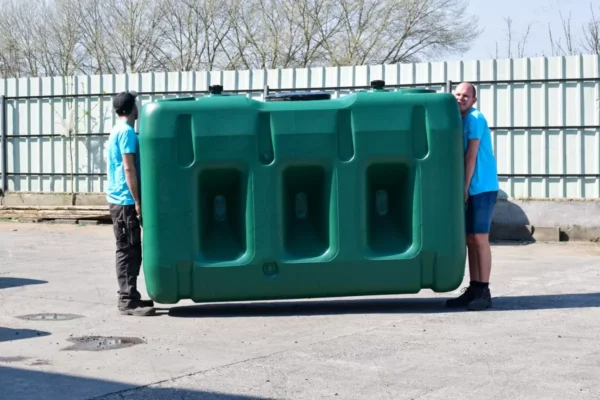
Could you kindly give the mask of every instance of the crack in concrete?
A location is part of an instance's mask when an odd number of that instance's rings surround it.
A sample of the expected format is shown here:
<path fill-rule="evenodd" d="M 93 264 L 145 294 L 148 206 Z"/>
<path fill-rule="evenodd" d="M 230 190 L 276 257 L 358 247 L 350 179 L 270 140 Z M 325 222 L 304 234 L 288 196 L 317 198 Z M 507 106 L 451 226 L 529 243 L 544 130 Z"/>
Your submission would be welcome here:
<path fill-rule="evenodd" d="M 271 357 L 287 353 L 296 350 L 294 349 L 287 349 L 274 352 L 266 355 L 254 357 L 210 368 L 205 370 L 197 371 L 175 377 L 154 382 L 137 387 L 109 393 L 87 399 L 88 400 L 101 400 L 116 395 L 125 400 L 124 394 L 126 393 L 135 392 L 158 385 L 169 382 L 174 382 L 181 379 L 200 375 L 238 365 L 258 360 L 264 360 Z M 360 331 L 325 339 L 302 346 L 304 348 L 354 336 L 369 333 L 387 326 L 388 325 L 396 324 L 400 321 L 394 321 L 381 325 Z"/>

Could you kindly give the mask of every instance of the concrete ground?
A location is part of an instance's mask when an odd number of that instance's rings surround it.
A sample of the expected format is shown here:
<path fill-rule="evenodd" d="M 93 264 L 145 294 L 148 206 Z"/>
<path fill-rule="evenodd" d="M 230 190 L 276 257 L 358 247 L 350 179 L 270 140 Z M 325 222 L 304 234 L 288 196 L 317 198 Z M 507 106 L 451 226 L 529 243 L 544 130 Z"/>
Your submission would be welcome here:
<path fill-rule="evenodd" d="M 0 398 L 7 399 L 308 399 L 600 399 L 600 244 L 568 243 L 493 246 L 493 280 L 494 309 L 479 313 L 446 310 L 442 301 L 451 294 L 434 294 L 428 291 L 412 296 L 210 305 L 192 305 L 186 302 L 161 310 L 159 316 L 146 318 L 120 316 L 116 310 L 116 281 L 113 264 L 113 244 L 111 227 L 0 223 Z M 125 337 L 124 341 L 95 341 L 96 336 Z"/>

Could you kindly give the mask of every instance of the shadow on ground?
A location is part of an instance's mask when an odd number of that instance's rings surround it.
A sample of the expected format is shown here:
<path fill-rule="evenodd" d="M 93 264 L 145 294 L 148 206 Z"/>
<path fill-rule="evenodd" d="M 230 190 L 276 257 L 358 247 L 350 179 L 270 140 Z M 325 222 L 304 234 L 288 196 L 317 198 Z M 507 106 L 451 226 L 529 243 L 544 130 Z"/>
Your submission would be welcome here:
<path fill-rule="evenodd" d="M 0 327 L 0 342 L 14 341 L 39 337 L 49 336 L 50 334 L 49 332 L 27 329 L 14 329 L 10 328 Z"/>
<path fill-rule="evenodd" d="M 136 386 L 118 382 L 97 379 L 78 377 L 69 375 L 43 372 L 10 367 L 0 366 L 0 384 L 3 400 L 59 400 L 108 399 L 117 398 L 127 400 L 141 399 L 148 400 L 170 399 L 201 400 L 265 400 L 267 398 L 237 395 L 197 390 L 153 388 L 147 387 L 136 389 Z"/>
<path fill-rule="evenodd" d="M 41 280 L 24 278 L 4 277 L 0 277 L 0 289 L 5 289 L 25 286 L 32 285 L 36 285 L 48 283 L 49 282 Z"/>
<path fill-rule="evenodd" d="M 527 215 L 519 205 L 508 198 L 508 194 L 502 190 L 499 190 L 496 206 L 495 205 L 490 234 L 490 239 L 494 241 L 513 241 L 514 245 L 530 244 L 536 242 L 533 236 L 533 233 L 529 225 L 531 223 Z M 508 243 L 503 244 L 508 246 Z"/>
<path fill-rule="evenodd" d="M 174 307 L 167 310 L 169 316 L 183 318 L 226 317 L 278 317 L 305 315 L 378 314 L 417 314 L 454 312 L 444 306 L 446 298 L 426 299 L 417 299 L 379 298 L 377 299 L 300 301 L 208 304 Z M 600 293 L 585 293 L 583 294 L 568 294 L 497 297 L 493 299 L 493 307 L 488 311 L 514 311 L 600 307 Z"/>

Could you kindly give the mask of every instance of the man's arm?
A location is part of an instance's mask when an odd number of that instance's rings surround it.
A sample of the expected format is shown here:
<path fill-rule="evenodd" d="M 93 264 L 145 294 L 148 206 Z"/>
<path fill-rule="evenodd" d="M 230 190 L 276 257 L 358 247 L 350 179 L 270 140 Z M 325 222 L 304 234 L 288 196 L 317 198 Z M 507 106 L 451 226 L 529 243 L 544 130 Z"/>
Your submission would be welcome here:
<path fill-rule="evenodd" d="M 124 170 L 126 181 L 132 196 L 135 203 L 136 212 L 141 216 L 141 197 L 139 191 L 139 184 L 137 176 L 136 159 L 138 145 L 137 136 L 133 130 L 129 130 L 122 133 L 119 138 L 119 142 L 120 150 L 122 155 Z"/>
<path fill-rule="evenodd" d="M 484 127 L 477 118 L 471 115 L 468 119 L 467 129 L 468 129 L 467 135 L 468 143 L 467 150 L 465 154 L 465 201 L 467 201 L 471 181 L 474 173 L 479 145 L 484 129 Z"/>
<path fill-rule="evenodd" d="M 478 149 L 480 141 L 479 139 L 469 139 L 467 150 L 465 156 L 465 202 L 468 198 L 468 193 L 470 185 L 474 172 L 477 156 Z"/>
<path fill-rule="evenodd" d="M 124 166 L 124 171 L 126 179 L 127 184 L 134 200 L 137 206 L 141 203 L 139 193 L 138 185 L 137 172 L 135 164 L 135 154 L 130 153 L 122 154 Z"/>

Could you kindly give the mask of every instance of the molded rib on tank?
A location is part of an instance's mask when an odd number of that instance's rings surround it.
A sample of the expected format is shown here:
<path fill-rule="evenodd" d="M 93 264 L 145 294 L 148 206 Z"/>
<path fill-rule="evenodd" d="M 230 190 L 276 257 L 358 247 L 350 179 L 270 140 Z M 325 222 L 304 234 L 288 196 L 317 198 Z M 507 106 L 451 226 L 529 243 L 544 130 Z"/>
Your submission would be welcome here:
<path fill-rule="evenodd" d="M 429 129 L 427 121 L 427 116 L 425 106 L 418 105 L 413 107 L 412 112 L 411 121 L 412 143 L 412 150 L 413 156 L 417 159 L 423 159 L 428 155 L 429 151 L 428 131 Z"/>
<path fill-rule="evenodd" d="M 342 162 L 347 162 L 353 159 L 355 154 L 355 149 L 353 131 L 351 109 L 343 109 L 338 111 L 337 118 L 337 123 L 338 157 Z"/>
<path fill-rule="evenodd" d="M 175 122 L 175 127 L 177 151 L 177 161 L 179 166 L 188 167 L 193 163 L 195 158 L 193 142 L 192 117 L 190 114 L 183 114 L 178 116 Z"/>
<path fill-rule="evenodd" d="M 266 165 L 273 163 L 274 159 L 274 152 L 271 125 L 271 114 L 264 112 L 259 112 L 257 121 L 258 143 L 258 159 L 261 164 Z"/>

